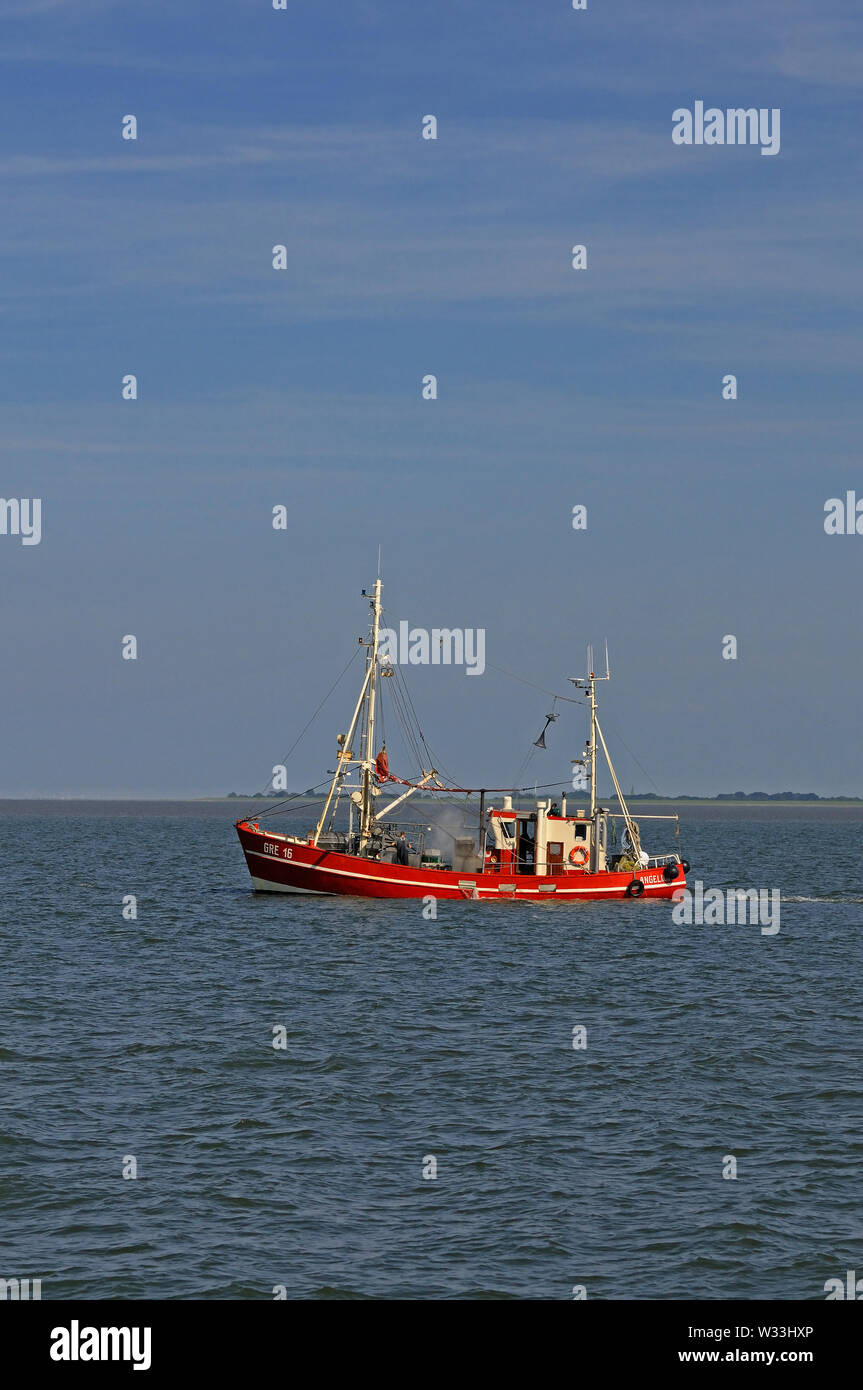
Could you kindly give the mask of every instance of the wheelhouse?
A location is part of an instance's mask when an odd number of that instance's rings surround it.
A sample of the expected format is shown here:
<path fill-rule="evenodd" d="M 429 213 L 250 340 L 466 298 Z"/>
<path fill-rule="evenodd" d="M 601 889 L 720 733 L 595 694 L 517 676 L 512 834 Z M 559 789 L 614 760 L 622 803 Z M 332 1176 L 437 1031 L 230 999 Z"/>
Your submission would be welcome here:
<path fill-rule="evenodd" d="M 572 871 L 602 872 L 606 868 L 607 812 L 599 809 L 592 817 L 582 808 L 568 815 L 565 797 L 559 806 L 546 800 L 537 800 L 533 809 L 513 808 L 511 797 L 505 797 L 502 807 L 488 811 L 485 838 L 483 868 L 488 873 L 529 874 L 540 877 Z"/>

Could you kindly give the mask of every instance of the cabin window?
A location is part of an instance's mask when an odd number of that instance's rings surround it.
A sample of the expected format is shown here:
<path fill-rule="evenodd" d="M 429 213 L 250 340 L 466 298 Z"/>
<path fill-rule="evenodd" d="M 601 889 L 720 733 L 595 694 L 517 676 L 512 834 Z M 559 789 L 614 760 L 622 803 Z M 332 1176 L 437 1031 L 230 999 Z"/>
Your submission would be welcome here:
<path fill-rule="evenodd" d="M 535 822 L 527 818 L 520 818 L 518 823 L 519 829 L 518 855 L 519 872 L 533 872 L 534 866 L 534 854 Z"/>
<path fill-rule="evenodd" d="M 576 824 L 574 827 L 574 837 L 576 841 L 582 841 L 586 842 L 587 838 L 587 824 Z"/>

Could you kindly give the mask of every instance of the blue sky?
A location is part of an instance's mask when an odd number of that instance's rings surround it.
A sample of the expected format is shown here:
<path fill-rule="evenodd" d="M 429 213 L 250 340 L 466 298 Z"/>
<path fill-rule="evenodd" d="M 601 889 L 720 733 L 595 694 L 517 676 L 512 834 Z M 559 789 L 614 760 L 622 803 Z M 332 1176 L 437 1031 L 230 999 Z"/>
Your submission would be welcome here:
<path fill-rule="evenodd" d="M 0 221 L 0 496 L 43 498 L 42 544 L 0 535 L 3 749 L 0 795 L 191 795 L 260 788 L 348 658 L 367 616 L 359 591 L 372 580 L 381 543 L 388 614 L 420 626 L 485 627 L 489 670 L 479 679 L 456 669 L 410 668 L 407 678 L 431 743 L 468 786 L 509 781 L 542 726 L 548 698 L 491 668 L 506 668 L 552 691 L 583 670 L 585 644 L 609 639 L 614 680 L 605 698 L 608 717 L 662 791 L 712 794 L 739 788 L 863 795 L 859 708 L 863 666 L 859 601 L 863 538 L 824 535 L 824 501 L 863 485 L 860 457 L 860 90 L 863 20 L 850 4 L 755 0 L 718 5 L 590 1 L 586 13 L 555 3 L 291 3 L 280 13 L 267 0 L 0 2 L 3 212 Z M 671 111 L 694 104 L 781 108 L 781 152 L 672 144 Z M 288 769 L 292 787 L 318 781 L 354 693 L 348 685 L 333 698 Z M 584 739 L 579 709 L 556 723 L 530 774 L 563 780 Z M 624 784 L 651 785 L 619 747 Z M 588 245 L 588 271 L 570 269 L 572 244 Z M 121 401 L 121 378 L 138 375 L 140 400 Z M 424 374 L 439 376 L 439 400 L 420 400 Z M 138 662 L 121 661 L 123 634 L 139 638 Z M 588 531 L 571 530 L 573 504 L 588 506 Z M 738 375 L 739 400 L 720 399 L 726 372 Z M 271 247 L 286 244 L 290 268 L 272 270 Z M 119 138 L 125 114 L 137 115 L 138 141 Z M 440 122 L 436 143 L 419 137 L 426 113 Z M 271 529 L 276 503 L 289 507 L 288 531 Z M 720 657 L 726 633 L 740 642 L 737 662 Z"/>

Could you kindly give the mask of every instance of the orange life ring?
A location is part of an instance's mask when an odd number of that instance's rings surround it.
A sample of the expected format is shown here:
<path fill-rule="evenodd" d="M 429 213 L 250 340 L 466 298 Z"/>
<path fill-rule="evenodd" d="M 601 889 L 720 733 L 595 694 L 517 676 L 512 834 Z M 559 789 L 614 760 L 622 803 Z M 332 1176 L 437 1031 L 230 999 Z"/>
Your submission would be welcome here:
<path fill-rule="evenodd" d="M 589 857 L 589 853 L 586 847 L 582 845 L 577 845 L 570 851 L 569 858 L 569 862 L 577 867 L 583 867 L 588 861 Z"/>

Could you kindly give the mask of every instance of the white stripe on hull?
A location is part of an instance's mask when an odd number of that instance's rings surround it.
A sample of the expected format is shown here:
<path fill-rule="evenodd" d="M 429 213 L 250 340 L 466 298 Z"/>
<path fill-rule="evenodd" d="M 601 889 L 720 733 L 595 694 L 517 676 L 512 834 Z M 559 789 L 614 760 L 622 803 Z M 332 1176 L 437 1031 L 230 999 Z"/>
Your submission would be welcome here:
<path fill-rule="evenodd" d="M 257 891 L 292 893 L 316 896 L 338 896 L 323 890 L 318 890 L 285 884 L 258 878 L 252 875 L 253 888 Z"/>
<path fill-rule="evenodd" d="M 496 884 L 486 887 L 481 881 L 483 875 L 478 875 L 477 892 L 481 899 L 502 899 L 518 896 L 541 896 L 550 900 L 554 897 L 571 900 L 580 897 L 594 897 L 598 893 L 612 893 L 622 898 L 626 897 L 625 885 L 603 885 L 592 883 L 583 888 L 555 885 L 554 895 L 547 888 L 521 887 L 501 893 Z M 363 874 L 335 868 L 328 865 L 309 865 L 293 860 L 293 866 L 307 873 L 324 872 L 366 883 L 376 882 L 423 888 L 433 897 L 435 884 L 426 880 L 396 880 L 383 875 Z M 253 884 L 257 890 L 302 893 L 321 896 L 340 896 L 329 891 L 297 887 L 270 880 L 259 879 L 252 875 Z M 668 885 L 645 885 L 645 896 L 667 889 Z M 258 851 L 246 850 L 246 854 L 262 858 L 273 864 L 273 857 Z M 439 887 L 453 892 L 458 886 L 451 883 L 441 883 Z"/>

